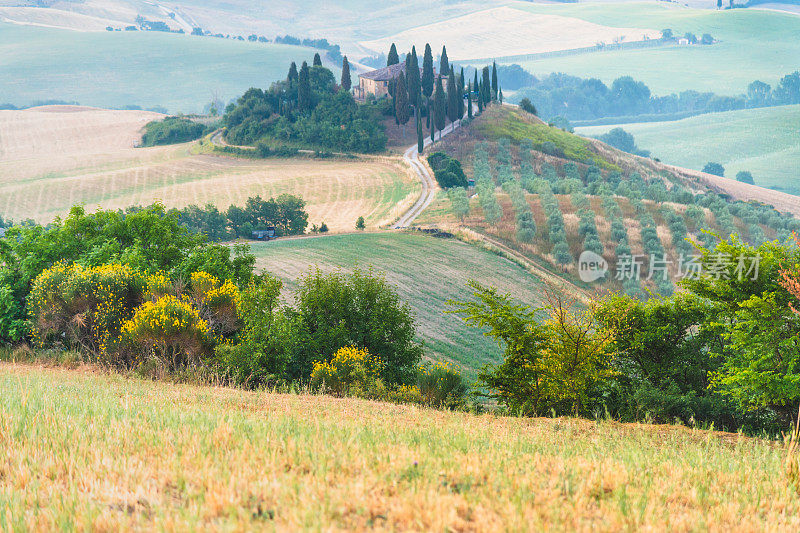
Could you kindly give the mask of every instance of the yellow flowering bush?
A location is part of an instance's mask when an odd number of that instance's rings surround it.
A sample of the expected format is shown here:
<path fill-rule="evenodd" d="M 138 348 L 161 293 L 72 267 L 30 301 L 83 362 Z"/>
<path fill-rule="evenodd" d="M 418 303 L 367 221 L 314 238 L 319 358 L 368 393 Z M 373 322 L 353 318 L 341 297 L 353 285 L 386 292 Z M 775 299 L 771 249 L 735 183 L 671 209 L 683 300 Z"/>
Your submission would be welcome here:
<path fill-rule="evenodd" d="M 164 296 L 174 294 L 174 286 L 170 279 L 163 273 L 159 272 L 147 277 L 146 283 L 145 300 L 155 301 Z"/>
<path fill-rule="evenodd" d="M 135 362 L 140 362 L 147 357 L 153 358 L 170 369 L 175 370 L 183 366 L 196 364 L 202 361 L 202 357 L 212 351 L 214 340 L 207 324 L 201 317 L 196 307 L 189 302 L 171 295 L 167 295 L 155 301 L 148 301 L 138 308 L 132 318 L 123 325 L 122 336 L 126 344 L 134 350 Z"/>
<path fill-rule="evenodd" d="M 357 396 L 367 396 L 369 392 L 377 387 L 382 388 L 378 379 L 381 369 L 381 361 L 366 350 L 353 347 L 344 347 L 337 351 L 330 362 L 316 362 L 313 367 L 311 378 L 311 384 L 313 388 L 322 389 L 338 396 L 352 395 Z"/>
<path fill-rule="evenodd" d="M 141 303 L 145 286 L 145 276 L 125 265 L 109 264 L 90 268 L 75 264 L 69 265 L 58 263 L 38 276 L 34 282 L 27 301 L 32 324 L 32 335 L 35 344 L 40 347 L 51 344 L 64 343 L 71 347 L 77 347 L 94 356 L 115 364 L 115 355 L 122 324 L 131 317 L 135 308 Z"/>
<path fill-rule="evenodd" d="M 468 389 L 458 368 L 454 367 L 448 362 L 436 362 L 431 365 L 424 365 L 419 367 L 417 379 L 417 386 L 420 391 L 424 403 L 432 407 L 461 408 L 465 403 L 465 396 Z"/>
<path fill-rule="evenodd" d="M 228 279 L 223 284 L 215 277 L 205 272 L 196 272 L 191 274 L 191 283 L 194 302 L 204 320 L 208 323 L 211 330 L 220 335 L 227 335 L 239 329 L 239 319 L 237 311 L 240 299 L 240 292 L 237 286 Z"/>

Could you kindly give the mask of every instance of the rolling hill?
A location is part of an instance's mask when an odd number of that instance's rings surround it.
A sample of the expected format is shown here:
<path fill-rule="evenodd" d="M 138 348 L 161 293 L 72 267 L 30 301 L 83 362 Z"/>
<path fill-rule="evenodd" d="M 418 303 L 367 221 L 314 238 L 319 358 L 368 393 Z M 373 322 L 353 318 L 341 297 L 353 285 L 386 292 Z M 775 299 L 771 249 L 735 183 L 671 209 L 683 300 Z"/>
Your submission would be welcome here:
<path fill-rule="evenodd" d="M 662 29 L 669 28 L 678 36 L 690 31 L 699 36 L 707 32 L 720 42 L 710 46 L 679 46 L 638 50 L 607 51 L 527 61 L 513 60 L 537 76 L 555 72 L 563 72 L 582 77 L 596 77 L 607 83 L 618 77 L 628 75 L 645 82 L 655 94 L 660 95 L 687 90 L 707 91 L 728 95 L 745 93 L 749 83 L 757 79 L 773 85 L 783 76 L 800 68 L 796 60 L 800 53 L 800 27 L 795 14 L 757 9 L 716 10 L 687 8 L 676 3 L 656 2 L 537 4 L 518 2 L 515 8 L 538 14 L 572 17 L 600 25 Z"/>
<path fill-rule="evenodd" d="M 390 224 L 419 196 L 420 184 L 401 161 L 393 158 L 375 157 L 356 160 L 269 159 L 265 160 L 239 159 L 199 153 L 194 143 L 148 148 L 134 148 L 144 124 L 163 115 L 140 111 L 118 111 L 66 106 L 47 106 L 21 111 L 0 111 L 0 216 L 18 221 L 28 218 L 45 223 L 65 214 L 75 203 L 88 207 L 121 208 L 160 201 L 169 207 L 211 203 L 223 208 L 233 204 L 241 205 L 251 196 L 271 197 L 284 193 L 300 195 L 307 201 L 311 224 L 326 222 L 332 232 L 352 230 L 358 216 L 365 216 L 369 228 Z"/>
<path fill-rule="evenodd" d="M 311 61 L 316 50 L 301 47 L 155 32 L 134 32 L 78 31 L 56 28 L 0 23 L 0 104 L 23 106 L 52 99 L 99 107 L 120 108 L 133 105 L 143 108 L 162 107 L 173 113 L 199 112 L 215 98 L 226 103 L 251 87 L 268 87 L 271 82 L 284 78 L 290 61 Z"/>
<path fill-rule="evenodd" d="M 541 303 L 545 286 L 542 280 L 507 259 L 453 239 L 441 239 L 419 234 L 389 233 L 373 233 L 314 238 L 290 239 L 254 244 L 252 248 L 257 258 L 257 268 L 263 268 L 285 281 L 286 297 L 290 297 L 295 280 L 311 268 L 318 267 L 324 271 L 372 267 L 377 271 L 386 273 L 387 280 L 396 286 L 402 299 L 408 303 L 417 317 L 420 339 L 425 342 L 427 355 L 433 359 L 450 361 L 459 365 L 472 379 L 484 364 L 498 361 L 503 354 L 496 342 L 483 336 L 480 330 L 468 327 L 456 316 L 445 313 L 448 299 L 467 300 L 472 295 L 466 281 L 473 279 L 511 293 L 526 304 Z"/>
<path fill-rule="evenodd" d="M 800 195 L 800 176 L 797 171 L 800 166 L 800 105 L 743 110 L 703 115 L 676 121 L 576 128 L 578 133 L 589 136 L 596 136 L 618 126 L 633 134 L 639 147 L 652 151 L 653 156 L 672 164 L 699 170 L 709 161 L 720 162 L 725 168 L 727 177 L 734 178 L 737 172 L 745 170 L 753 173 L 757 185 Z"/>

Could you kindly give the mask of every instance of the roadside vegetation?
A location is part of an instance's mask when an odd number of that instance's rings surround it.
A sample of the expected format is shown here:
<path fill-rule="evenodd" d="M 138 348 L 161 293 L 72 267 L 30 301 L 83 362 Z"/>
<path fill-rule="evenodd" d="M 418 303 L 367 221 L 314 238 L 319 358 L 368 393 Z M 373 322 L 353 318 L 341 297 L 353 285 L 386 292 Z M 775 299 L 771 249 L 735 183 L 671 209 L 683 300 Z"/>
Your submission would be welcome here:
<path fill-rule="evenodd" d="M 152 121 L 145 126 L 145 132 L 142 137 L 142 146 L 147 147 L 182 143 L 192 141 L 200 138 L 210 132 L 213 128 L 199 122 L 193 121 L 188 118 L 175 116 L 176 117 L 167 117 L 159 121 Z"/>

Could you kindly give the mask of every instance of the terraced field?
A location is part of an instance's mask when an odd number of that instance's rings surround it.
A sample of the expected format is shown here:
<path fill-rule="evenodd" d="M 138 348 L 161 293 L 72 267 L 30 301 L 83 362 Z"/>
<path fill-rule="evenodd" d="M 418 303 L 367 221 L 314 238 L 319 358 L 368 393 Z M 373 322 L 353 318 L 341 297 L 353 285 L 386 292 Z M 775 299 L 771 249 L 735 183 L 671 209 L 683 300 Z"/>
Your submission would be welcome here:
<path fill-rule="evenodd" d="M 295 159 L 246 160 L 194 153 L 192 144 L 150 148 L 133 148 L 143 124 L 160 115 L 136 111 L 115 111 L 57 106 L 21 111 L 0 111 L 0 216 L 17 220 L 30 218 L 40 222 L 47 222 L 67 212 L 73 205 L 82 204 L 88 207 L 121 208 L 160 201 L 171 207 L 210 203 L 226 208 L 232 204 L 243 204 L 249 196 L 271 197 L 284 193 L 298 194 L 307 200 L 311 223 L 319 224 L 324 221 L 333 232 L 352 229 L 358 216 L 365 216 L 369 228 L 389 224 L 419 196 L 420 184 L 401 160 L 392 158 L 369 158 L 355 161 Z"/>
<path fill-rule="evenodd" d="M 284 280 L 288 298 L 297 278 L 315 266 L 325 271 L 373 266 L 376 271 L 385 272 L 388 280 L 397 287 L 401 298 L 409 304 L 417 317 L 420 338 L 425 342 L 427 355 L 436 360 L 447 360 L 457 363 L 472 377 L 482 365 L 499 360 L 502 353 L 495 342 L 483 336 L 479 330 L 465 326 L 458 317 L 445 313 L 449 299 L 464 300 L 471 296 L 466 282 L 471 278 L 511 293 L 522 302 L 533 304 L 542 300 L 544 284 L 540 280 L 506 259 L 453 239 L 439 239 L 425 235 L 398 233 L 381 233 L 333 236 L 324 238 L 285 239 L 272 242 L 254 244 L 253 251 L 258 258 L 257 267 L 263 268 Z"/>

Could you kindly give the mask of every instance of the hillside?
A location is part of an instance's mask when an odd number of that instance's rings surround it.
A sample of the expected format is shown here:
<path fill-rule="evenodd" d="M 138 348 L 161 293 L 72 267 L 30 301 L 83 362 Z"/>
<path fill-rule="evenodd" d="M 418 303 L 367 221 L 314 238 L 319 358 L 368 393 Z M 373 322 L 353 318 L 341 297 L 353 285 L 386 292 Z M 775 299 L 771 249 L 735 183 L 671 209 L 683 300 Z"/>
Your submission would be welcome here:
<path fill-rule="evenodd" d="M 467 175 L 474 179 L 478 187 L 462 200 L 465 210 L 459 213 L 454 197 L 441 192 L 429 211 L 417 223 L 450 229 L 467 228 L 547 269 L 579 283 L 578 259 L 586 249 L 601 255 L 608 263 L 608 275 L 593 286 L 643 296 L 645 290 L 670 295 L 675 281 L 685 274 L 681 267 L 695 251 L 686 239 L 709 244 L 715 240 L 703 230 L 726 237 L 734 233 L 755 244 L 774 239 L 785 240 L 800 227 L 800 221 L 784 213 L 800 214 L 800 198 L 635 157 L 598 142 L 548 126 L 536 118 L 514 107 L 493 105 L 473 121 L 433 147 L 461 160 Z M 621 270 L 632 257 L 641 257 L 641 281 L 631 279 Z M 650 269 L 653 258 L 668 262 Z M 659 272 L 665 267 L 667 279 Z"/>
<path fill-rule="evenodd" d="M 497 362 L 502 356 L 502 351 L 495 341 L 483 336 L 481 330 L 466 326 L 459 317 L 445 313 L 448 300 L 468 300 L 471 293 L 466 281 L 474 279 L 512 293 L 522 302 L 533 305 L 542 302 L 544 285 L 543 281 L 506 259 L 453 239 L 439 239 L 426 235 L 395 233 L 346 235 L 322 238 L 290 239 L 252 245 L 258 259 L 257 265 L 285 281 L 285 297 L 289 298 L 294 286 L 293 281 L 312 268 L 318 267 L 326 272 L 340 268 L 349 270 L 357 266 L 386 273 L 387 279 L 396 287 L 402 299 L 409 304 L 417 317 L 420 339 L 425 342 L 428 358 L 449 361 L 460 365 L 473 379 L 483 364 Z"/>
<path fill-rule="evenodd" d="M 382 157 L 357 160 L 268 159 L 264 160 L 239 159 L 198 153 L 196 143 L 148 148 L 134 148 L 144 124 L 162 115 L 139 111 L 118 111 L 66 106 L 49 106 L 21 111 L 0 111 L 0 216 L 18 221 L 29 218 L 41 222 L 48 222 L 67 213 L 74 204 L 82 204 L 89 208 L 122 208 L 160 201 L 169 207 L 211 203 L 223 208 L 233 204 L 241 205 L 251 196 L 269 197 L 287 193 L 300 195 L 307 201 L 311 224 L 326 222 L 332 232 L 351 230 L 358 216 L 365 216 L 369 228 L 389 224 L 418 197 L 420 184 L 400 160 Z"/>
<path fill-rule="evenodd" d="M 749 83 L 758 79 L 774 86 L 781 76 L 797 69 L 797 64 L 789 60 L 800 55 L 800 27 L 797 23 L 797 16 L 789 13 L 754 9 L 717 10 L 688 8 L 677 3 L 655 2 L 624 2 L 572 3 L 551 5 L 516 2 L 515 8 L 538 14 L 572 17 L 600 25 L 662 29 L 670 27 L 677 36 L 693 31 L 698 37 L 707 32 L 720 42 L 710 46 L 679 46 L 638 50 L 619 50 L 527 61 L 513 60 L 537 76 L 553 72 L 563 72 L 582 77 L 596 77 L 608 83 L 621 76 L 631 75 L 647 84 L 655 94 L 661 95 L 688 90 L 706 91 L 728 95 L 745 93 Z"/>
<path fill-rule="evenodd" d="M 462 530 L 541 529 L 615 531 L 622 529 L 691 530 L 704 523 L 725 530 L 793 530 L 800 526 L 798 500 L 782 475 L 783 450 L 767 441 L 685 428 L 560 419 L 497 418 L 322 396 L 286 395 L 171 384 L 98 373 L 0 364 L 0 423 L 5 453 L 0 469 L 0 496 L 6 510 L 4 524 L 13 530 L 94 529 L 319 529 Z"/>
<path fill-rule="evenodd" d="M 0 104 L 8 103 L 21 106 L 54 99 L 101 107 L 139 106 L 143 108 L 162 107 L 173 113 L 201 112 L 215 97 L 225 103 L 252 87 L 267 87 L 271 82 L 285 77 L 290 61 L 310 61 L 316 51 L 309 48 L 154 32 L 140 32 L 74 31 L 65 29 L 0 23 L 0 69 L 4 74 L 0 82 Z"/>
<path fill-rule="evenodd" d="M 578 133 L 589 136 L 599 135 L 619 126 L 634 135 L 637 143 L 641 148 L 651 151 L 653 155 L 668 163 L 699 170 L 709 161 L 720 162 L 725 168 L 727 177 L 734 178 L 739 171 L 751 171 L 758 185 L 800 195 L 800 185 L 797 180 L 797 170 L 800 159 L 800 136 L 797 131 L 800 120 L 800 105 L 763 108 L 709 114 L 670 122 L 645 123 L 577 128 Z"/>

